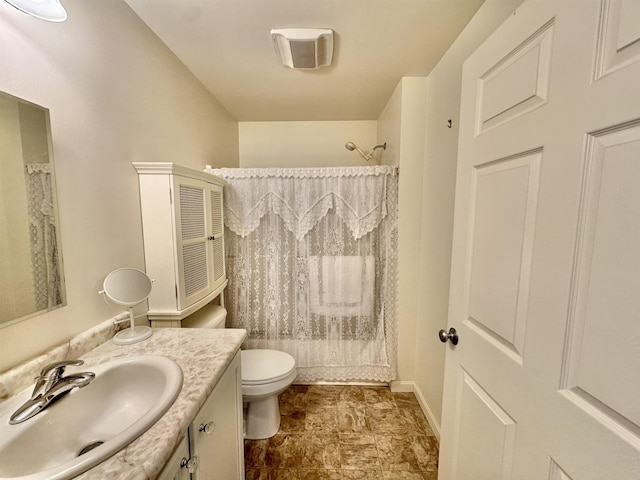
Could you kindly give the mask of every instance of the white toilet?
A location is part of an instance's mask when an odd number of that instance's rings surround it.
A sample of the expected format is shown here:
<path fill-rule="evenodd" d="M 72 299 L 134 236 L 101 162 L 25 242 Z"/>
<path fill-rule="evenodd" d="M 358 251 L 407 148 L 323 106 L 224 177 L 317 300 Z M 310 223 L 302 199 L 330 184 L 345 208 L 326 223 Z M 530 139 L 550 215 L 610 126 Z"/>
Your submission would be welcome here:
<path fill-rule="evenodd" d="M 261 349 L 241 350 L 242 390 L 244 409 L 244 420 L 245 438 L 254 440 L 269 438 L 276 434 L 280 425 L 280 416 L 278 400 L 278 395 L 288 388 L 294 380 L 297 374 L 294 358 L 287 353 L 275 350 Z M 182 321 L 182 326 L 188 328 L 225 328 L 226 311 L 223 307 L 209 304 Z"/>

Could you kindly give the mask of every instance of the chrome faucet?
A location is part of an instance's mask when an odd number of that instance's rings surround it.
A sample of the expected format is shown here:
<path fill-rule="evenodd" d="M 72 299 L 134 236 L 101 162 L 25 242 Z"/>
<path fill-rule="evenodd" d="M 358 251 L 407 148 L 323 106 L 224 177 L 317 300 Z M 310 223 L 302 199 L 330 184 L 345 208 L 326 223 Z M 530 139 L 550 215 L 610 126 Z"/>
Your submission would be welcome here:
<path fill-rule="evenodd" d="M 36 379 L 36 383 L 30 399 L 14 412 L 10 418 L 9 423 L 13 425 L 20 423 L 38 414 L 64 395 L 75 388 L 81 388 L 87 385 L 95 378 L 95 374 L 91 372 L 85 372 L 63 376 L 64 371 L 66 367 L 71 365 L 76 366 L 82 365 L 85 362 L 81 360 L 68 360 L 53 363 L 48 365 L 43 368 L 40 374 Z"/>

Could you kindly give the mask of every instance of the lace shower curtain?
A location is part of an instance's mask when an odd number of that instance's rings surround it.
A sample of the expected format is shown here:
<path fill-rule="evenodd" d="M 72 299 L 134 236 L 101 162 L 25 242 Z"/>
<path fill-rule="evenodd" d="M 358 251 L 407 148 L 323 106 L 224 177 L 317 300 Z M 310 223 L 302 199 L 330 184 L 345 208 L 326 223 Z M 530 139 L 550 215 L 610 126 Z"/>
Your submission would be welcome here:
<path fill-rule="evenodd" d="M 28 181 L 28 204 L 29 228 L 35 296 L 37 310 L 47 309 L 62 303 L 61 281 L 57 261 L 57 247 L 55 214 L 53 199 L 50 164 L 26 164 Z"/>
<path fill-rule="evenodd" d="M 397 350 L 396 317 L 397 257 L 397 168 L 378 166 L 306 169 L 212 169 L 208 171 L 225 179 L 225 208 L 228 284 L 225 294 L 231 326 L 248 330 L 247 348 L 269 348 L 288 352 L 296 359 L 299 381 L 389 381 L 395 379 Z"/>

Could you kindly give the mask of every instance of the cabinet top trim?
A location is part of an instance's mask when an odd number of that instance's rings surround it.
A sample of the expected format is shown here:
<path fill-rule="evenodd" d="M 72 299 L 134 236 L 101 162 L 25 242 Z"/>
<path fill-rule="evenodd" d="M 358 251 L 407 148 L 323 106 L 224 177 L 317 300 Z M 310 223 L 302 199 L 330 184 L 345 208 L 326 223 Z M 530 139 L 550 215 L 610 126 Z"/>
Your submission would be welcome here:
<path fill-rule="evenodd" d="M 190 178 L 202 180 L 206 182 L 224 186 L 226 182 L 222 178 L 207 172 L 184 166 L 171 162 L 133 162 L 132 164 L 136 170 L 138 175 L 177 175 Z"/>

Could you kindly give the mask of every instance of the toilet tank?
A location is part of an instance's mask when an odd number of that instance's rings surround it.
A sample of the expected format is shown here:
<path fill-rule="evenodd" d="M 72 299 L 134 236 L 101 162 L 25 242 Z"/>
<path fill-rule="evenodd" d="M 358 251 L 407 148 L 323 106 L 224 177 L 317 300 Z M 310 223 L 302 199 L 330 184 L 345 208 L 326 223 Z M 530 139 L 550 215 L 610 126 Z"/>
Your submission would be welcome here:
<path fill-rule="evenodd" d="M 182 328 L 206 328 L 210 329 L 217 328 L 225 328 L 225 322 L 227 314 L 227 310 L 223 307 L 219 305 L 210 304 L 206 305 L 197 311 L 183 319 L 181 323 Z"/>

